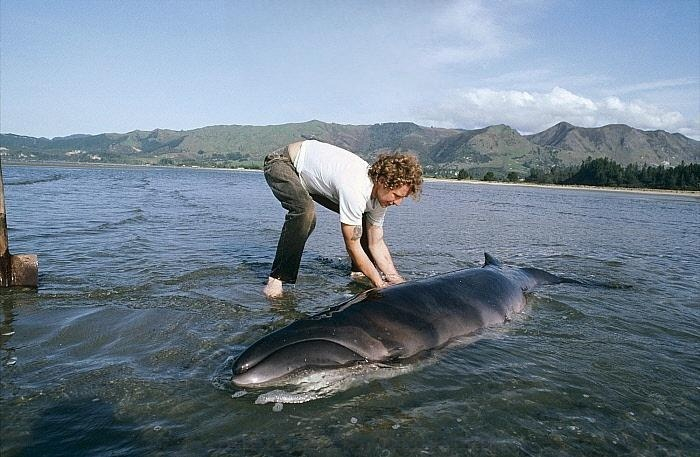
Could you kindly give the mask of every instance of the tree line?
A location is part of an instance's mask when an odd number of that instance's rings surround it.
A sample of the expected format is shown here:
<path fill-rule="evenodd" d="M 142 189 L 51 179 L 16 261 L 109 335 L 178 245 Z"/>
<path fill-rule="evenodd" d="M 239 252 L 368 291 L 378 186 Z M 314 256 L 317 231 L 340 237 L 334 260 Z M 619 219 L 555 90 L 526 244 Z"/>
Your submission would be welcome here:
<path fill-rule="evenodd" d="M 652 166 L 645 164 L 641 166 L 636 163 L 630 164 L 624 167 L 613 160 L 606 158 L 599 158 L 593 159 L 589 156 L 580 166 L 554 167 L 548 170 L 536 169 L 530 169 L 530 175 L 524 180 L 535 183 L 622 187 L 666 189 L 675 190 L 700 190 L 700 164 L 682 162 L 677 167 Z"/>

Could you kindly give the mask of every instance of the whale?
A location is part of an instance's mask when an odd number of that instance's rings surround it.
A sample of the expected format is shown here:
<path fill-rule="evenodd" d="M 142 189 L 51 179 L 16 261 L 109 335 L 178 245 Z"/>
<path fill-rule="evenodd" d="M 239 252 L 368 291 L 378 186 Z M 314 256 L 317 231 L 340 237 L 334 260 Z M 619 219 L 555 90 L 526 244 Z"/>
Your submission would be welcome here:
<path fill-rule="evenodd" d="M 234 361 L 232 367 L 232 383 L 240 387 L 283 385 L 292 374 L 302 371 L 325 370 L 370 362 L 387 363 L 413 360 L 442 347 L 457 338 L 476 333 L 483 328 L 503 323 L 525 308 L 527 294 L 540 284 L 580 283 L 576 280 L 561 277 L 536 268 L 520 268 L 505 265 L 486 252 L 483 267 L 468 268 L 410 281 L 380 289 L 369 289 L 320 313 L 298 320 L 261 338 L 244 350 Z"/>

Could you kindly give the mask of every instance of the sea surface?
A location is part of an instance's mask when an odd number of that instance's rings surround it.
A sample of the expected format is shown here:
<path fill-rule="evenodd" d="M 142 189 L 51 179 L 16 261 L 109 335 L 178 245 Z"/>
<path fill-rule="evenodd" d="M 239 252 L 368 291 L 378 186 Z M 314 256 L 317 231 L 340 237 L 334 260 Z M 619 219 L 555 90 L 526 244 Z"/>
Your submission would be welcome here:
<path fill-rule="evenodd" d="M 372 379 L 307 403 L 256 403 L 266 391 L 242 391 L 227 383 L 233 358 L 256 339 L 298 318 L 324 310 L 364 289 L 352 281 L 336 215 L 319 207 L 317 227 L 305 250 L 299 282 L 281 299 L 270 302 L 261 294 L 273 257 L 284 214 L 259 172 L 168 168 L 3 166 L 11 253 L 37 253 L 40 273 L 38 290 L 2 289 L 0 337 L 0 456 L 563 456 L 699 456 L 700 450 L 700 200 L 697 196 L 665 195 L 440 182 L 427 182 L 421 199 L 389 210 L 384 231 L 398 268 L 409 280 L 482 264 L 485 250 L 509 265 L 534 267 L 601 285 L 566 284 L 541 287 L 529 297 L 526 311 L 509 322 L 442 349 L 428 362 L 384 379 Z"/>

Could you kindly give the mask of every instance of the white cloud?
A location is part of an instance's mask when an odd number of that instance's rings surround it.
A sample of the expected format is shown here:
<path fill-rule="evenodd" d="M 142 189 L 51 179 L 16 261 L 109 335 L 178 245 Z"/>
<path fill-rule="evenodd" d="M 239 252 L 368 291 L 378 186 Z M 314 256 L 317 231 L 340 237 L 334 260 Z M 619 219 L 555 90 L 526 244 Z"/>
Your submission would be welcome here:
<path fill-rule="evenodd" d="M 655 106 L 639 101 L 634 101 L 626 103 L 616 97 L 608 97 L 600 104 L 605 108 L 606 112 L 609 116 L 617 118 L 628 119 L 635 124 L 644 126 L 651 129 L 656 128 L 667 130 L 675 130 L 682 128 L 685 120 L 681 113 L 673 111 L 671 112 L 665 111 Z"/>
<path fill-rule="evenodd" d="M 468 129 L 483 127 L 496 124 L 507 124 L 523 133 L 537 133 L 563 121 L 582 127 L 595 127 L 616 123 L 623 123 L 639 129 L 650 130 L 662 129 L 671 132 L 680 132 L 687 136 L 700 139 L 700 121 L 687 119 L 679 112 L 665 110 L 657 106 L 638 100 L 627 101 L 615 96 L 610 96 L 600 100 L 595 100 L 560 87 L 556 87 L 549 92 L 543 92 L 508 90 L 495 90 L 486 88 L 472 89 L 459 91 L 435 109 L 428 110 L 423 116 L 425 124 Z"/>

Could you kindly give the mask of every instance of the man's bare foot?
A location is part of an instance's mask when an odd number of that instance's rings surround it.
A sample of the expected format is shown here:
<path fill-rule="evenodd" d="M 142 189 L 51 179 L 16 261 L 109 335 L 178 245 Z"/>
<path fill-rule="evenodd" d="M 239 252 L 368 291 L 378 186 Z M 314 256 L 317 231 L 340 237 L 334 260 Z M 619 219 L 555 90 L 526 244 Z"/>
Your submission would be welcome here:
<path fill-rule="evenodd" d="M 283 292 L 282 281 L 273 277 L 269 277 L 266 285 L 263 290 L 264 295 L 268 298 L 276 298 L 281 296 Z"/>

